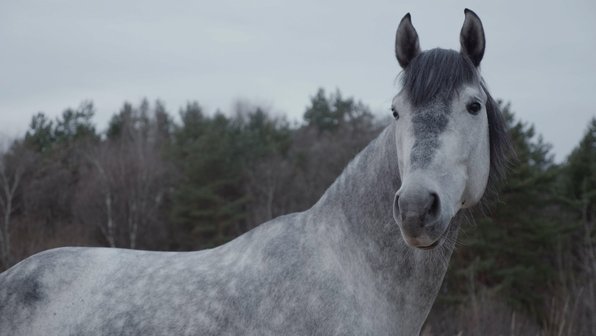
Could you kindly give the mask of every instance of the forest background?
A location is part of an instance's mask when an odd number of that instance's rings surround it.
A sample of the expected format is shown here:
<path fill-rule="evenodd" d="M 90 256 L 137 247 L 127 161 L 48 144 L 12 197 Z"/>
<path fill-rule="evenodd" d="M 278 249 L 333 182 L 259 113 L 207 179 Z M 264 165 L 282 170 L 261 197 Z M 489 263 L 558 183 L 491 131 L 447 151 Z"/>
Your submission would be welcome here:
<path fill-rule="evenodd" d="M 312 206 L 352 158 L 391 122 L 390 112 L 373 114 L 364 103 L 335 91 L 330 93 L 320 88 L 310 99 L 300 122 L 292 122 L 264 107 L 245 102 L 237 102 L 230 111 L 206 112 L 198 102 L 190 102 L 176 114 L 166 110 L 164 102 L 143 100 L 137 104 L 125 103 L 103 130 L 94 121 L 95 108 L 91 101 L 84 101 L 79 107 L 66 109 L 59 118 L 51 119 L 43 113 L 35 114 L 25 135 L 3 143 L 0 159 L 0 272 L 38 251 L 61 246 L 98 246 L 169 251 L 185 251 L 209 248 L 222 244 L 268 220 L 283 214 L 305 210 Z M 508 177 L 499 188 L 499 197 L 484 209 L 471 215 L 464 225 L 439 297 L 423 331 L 423 335 L 500 335 L 505 334 L 596 335 L 596 229 L 594 223 L 596 208 L 596 117 L 590 121 L 580 142 L 562 163 L 555 163 L 550 146 L 530 124 L 515 117 L 510 104 L 500 101 L 515 151 L 510 157 Z"/>

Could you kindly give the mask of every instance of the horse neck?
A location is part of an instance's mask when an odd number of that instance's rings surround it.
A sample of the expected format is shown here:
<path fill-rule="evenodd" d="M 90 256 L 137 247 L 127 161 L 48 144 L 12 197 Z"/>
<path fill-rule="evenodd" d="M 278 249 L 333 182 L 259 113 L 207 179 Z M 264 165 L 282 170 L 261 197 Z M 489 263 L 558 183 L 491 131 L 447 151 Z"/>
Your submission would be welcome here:
<path fill-rule="evenodd" d="M 383 130 L 379 136 L 370 143 L 348 164 L 342 173 L 328 189 L 314 207 L 327 211 L 331 208 L 341 210 L 346 219 L 345 224 L 352 225 L 354 229 L 360 231 L 381 223 L 385 223 L 392 219 L 392 211 L 393 197 L 401 183 L 399 178 L 395 140 L 395 128 L 393 124 Z"/>
<path fill-rule="evenodd" d="M 415 327 L 423 323 L 434 301 L 444 277 L 457 235 L 457 225 L 451 225 L 445 241 L 433 250 L 421 250 L 410 247 L 404 242 L 397 224 L 393 218 L 394 195 L 401 185 L 398 169 L 398 162 L 394 124 L 392 124 L 355 157 L 312 209 L 313 215 L 326 219 L 317 222 L 341 227 L 336 232 L 341 232 L 340 244 L 341 254 L 345 256 L 346 261 L 375 274 L 374 278 L 383 283 L 375 283 L 376 287 L 384 291 L 383 295 L 396 306 L 396 314 L 404 318 L 395 322 Z"/>

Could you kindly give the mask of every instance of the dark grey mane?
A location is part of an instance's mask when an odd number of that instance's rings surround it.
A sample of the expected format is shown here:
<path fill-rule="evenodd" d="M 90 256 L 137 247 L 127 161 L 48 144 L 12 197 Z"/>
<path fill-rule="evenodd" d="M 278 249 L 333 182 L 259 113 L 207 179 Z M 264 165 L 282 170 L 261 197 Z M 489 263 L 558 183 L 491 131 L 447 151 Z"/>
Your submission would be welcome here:
<path fill-rule="evenodd" d="M 423 52 L 412 60 L 402 73 L 402 80 L 403 88 L 406 92 L 412 105 L 416 107 L 435 101 L 437 98 L 446 100 L 450 100 L 464 84 L 474 84 L 479 82 L 479 76 L 477 70 L 469 59 L 460 53 L 453 50 L 436 48 Z"/>
<path fill-rule="evenodd" d="M 507 161 L 507 156 L 511 151 L 511 146 L 507 132 L 506 124 L 498 105 L 488 91 L 485 84 L 476 68 L 468 57 L 457 51 L 437 48 L 423 52 L 414 58 L 405 69 L 401 75 L 402 84 L 411 104 L 415 107 L 423 106 L 424 104 L 433 102 L 439 99 L 446 101 L 450 101 L 464 84 L 479 84 L 485 92 L 488 98 L 486 106 L 488 119 L 490 144 L 490 171 L 489 180 L 485 196 L 491 196 L 494 192 L 497 183 L 503 178 Z"/>
<path fill-rule="evenodd" d="M 495 196 L 497 191 L 496 189 L 498 184 L 505 176 L 509 156 L 513 154 L 513 150 L 507 130 L 507 125 L 497 102 L 493 99 L 482 80 L 481 85 L 487 96 L 487 103 L 486 105 L 489 129 L 490 155 L 490 168 L 488 184 L 485 193 L 485 198 L 489 198 Z"/>

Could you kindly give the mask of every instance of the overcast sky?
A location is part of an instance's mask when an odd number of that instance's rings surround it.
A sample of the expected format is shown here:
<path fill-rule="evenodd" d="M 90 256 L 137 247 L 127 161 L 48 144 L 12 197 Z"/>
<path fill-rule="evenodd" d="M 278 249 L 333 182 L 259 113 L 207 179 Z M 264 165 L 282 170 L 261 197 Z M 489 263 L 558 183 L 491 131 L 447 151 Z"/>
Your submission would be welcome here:
<path fill-rule="evenodd" d="M 579 141 L 590 118 L 596 115 L 596 0 L 556 1 L 355 1 L 323 0 L 282 1 L 278 0 L 232 1 L 112 1 L 5 1 L 0 2 L 0 133 L 11 136 L 25 132 L 32 115 L 39 111 L 55 116 L 87 99 L 93 100 L 97 109 L 96 121 L 103 130 L 108 119 L 126 101 L 137 103 L 144 97 L 163 100 L 173 115 L 188 101 L 196 100 L 210 111 L 217 109 L 229 110 L 235 100 L 241 99 L 265 105 L 294 119 L 300 118 L 310 97 L 320 86 L 329 90 L 340 89 L 343 94 L 364 101 L 376 114 L 389 113 L 389 103 L 398 88 L 394 80 L 400 69 L 393 55 L 394 36 L 398 21 L 409 11 L 424 49 L 438 47 L 459 49 L 459 32 L 464 18 L 463 9 L 467 7 L 475 11 L 483 21 L 487 39 L 487 46 L 482 71 L 493 96 L 510 101 L 518 117 L 534 124 L 546 141 L 552 144 L 558 160 L 562 160 Z"/>

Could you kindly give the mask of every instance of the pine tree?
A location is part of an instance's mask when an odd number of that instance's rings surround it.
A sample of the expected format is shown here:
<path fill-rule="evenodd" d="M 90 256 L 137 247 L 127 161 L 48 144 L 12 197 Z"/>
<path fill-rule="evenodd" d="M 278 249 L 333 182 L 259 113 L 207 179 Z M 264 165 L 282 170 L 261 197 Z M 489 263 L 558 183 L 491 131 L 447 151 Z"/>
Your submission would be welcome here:
<path fill-rule="evenodd" d="M 576 212 L 576 218 L 581 220 L 586 225 L 590 226 L 592 230 L 591 234 L 594 234 L 594 215 L 596 211 L 596 118 L 592 118 L 589 124 L 586 132 L 579 144 L 572 152 L 567 159 L 567 163 L 563 169 L 562 187 L 566 203 Z"/>
<path fill-rule="evenodd" d="M 175 141 L 173 145 L 173 155 L 181 175 L 173 196 L 172 219 L 179 229 L 188 235 L 188 239 L 178 236 L 176 248 L 188 249 L 204 248 L 219 245 L 233 238 L 239 234 L 238 222 L 246 215 L 242 205 L 247 202 L 241 186 L 242 166 L 238 139 L 238 129 L 220 112 L 211 118 L 205 117 L 199 104 L 190 104 L 181 113 L 182 124 L 175 132 Z"/>
<path fill-rule="evenodd" d="M 320 131 L 335 131 L 343 127 L 347 124 L 355 125 L 362 123 L 369 125 L 372 119 L 372 115 L 367 107 L 363 104 L 354 100 L 353 98 L 348 98 L 344 99 L 338 89 L 334 94 L 327 96 L 324 89 L 320 88 L 315 95 L 311 99 L 310 106 L 308 106 L 303 116 L 308 125 L 316 127 Z"/>
<path fill-rule="evenodd" d="M 584 135 L 579 144 L 568 157 L 566 163 L 561 170 L 559 196 L 561 207 L 568 215 L 566 221 L 576 228 L 565 245 L 564 264 L 561 268 L 565 276 L 563 285 L 564 291 L 576 297 L 576 304 L 584 316 L 591 316 L 583 321 L 577 321 L 576 324 L 581 327 L 585 334 L 593 334 L 596 330 L 596 321 L 592 318 L 596 312 L 596 227 L 595 223 L 596 213 L 596 118 L 592 118 Z"/>

